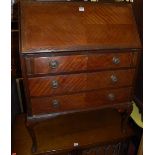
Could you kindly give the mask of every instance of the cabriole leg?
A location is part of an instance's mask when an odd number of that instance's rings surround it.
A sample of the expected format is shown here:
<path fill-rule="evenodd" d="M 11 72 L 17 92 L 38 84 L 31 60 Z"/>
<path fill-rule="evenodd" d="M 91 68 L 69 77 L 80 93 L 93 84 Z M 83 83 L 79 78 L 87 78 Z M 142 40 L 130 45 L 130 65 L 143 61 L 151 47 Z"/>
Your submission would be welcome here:
<path fill-rule="evenodd" d="M 37 142 L 34 130 L 34 124 L 30 123 L 27 122 L 26 125 L 27 129 L 32 140 L 32 148 L 31 149 L 34 154 L 37 150 Z"/>
<path fill-rule="evenodd" d="M 123 133 L 126 133 L 128 121 L 129 118 L 131 113 L 132 113 L 133 108 L 132 104 L 127 106 L 122 114 L 121 127 Z"/>

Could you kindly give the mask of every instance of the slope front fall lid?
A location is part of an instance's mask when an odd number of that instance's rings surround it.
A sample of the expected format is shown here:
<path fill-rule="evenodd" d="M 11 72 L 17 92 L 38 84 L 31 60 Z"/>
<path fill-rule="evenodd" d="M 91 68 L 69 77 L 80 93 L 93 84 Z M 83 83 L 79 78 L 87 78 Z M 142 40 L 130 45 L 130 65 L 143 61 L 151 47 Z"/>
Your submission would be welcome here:
<path fill-rule="evenodd" d="M 135 48 L 140 48 L 140 42 L 134 18 L 132 8 L 130 4 L 123 4 L 101 3 L 77 2 L 32 2 L 21 2 L 21 52 L 25 53 L 30 52 L 63 51 L 67 51 L 105 49 Z"/>

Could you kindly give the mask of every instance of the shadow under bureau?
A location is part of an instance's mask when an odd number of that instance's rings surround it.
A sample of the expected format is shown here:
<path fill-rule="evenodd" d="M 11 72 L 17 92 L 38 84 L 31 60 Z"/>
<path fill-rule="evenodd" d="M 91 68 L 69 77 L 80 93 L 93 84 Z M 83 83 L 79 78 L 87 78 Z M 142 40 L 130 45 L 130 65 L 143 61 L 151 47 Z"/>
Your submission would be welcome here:
<path fill-rule="evenodd" d="M 141 50 L 141 46 L 138 34 L 131 4 L 123 3 L 105 3 L 101 2 L 97 3 L 81 2 L 48 2 L 22 1 L 20 4 L 20 53 L 22 70 L 22 74 L 24 79 L 25 91 L 27 103 L 27 118 L 26 122 L 27 128 L 32 138 L 33 143 L 32 150 L 34 153 L 37 149 L 37 142 L 35 133 L 33 127 L 43 120 L 52 119 L 57 116 L 76 112 L 89 111 L 106 108 L 115 108 L 122 113 L 122 131 L 125 131 L 127 120 L 132 110 L 132 106 L 131 101 L 133 97 L 135 79 Z"/>

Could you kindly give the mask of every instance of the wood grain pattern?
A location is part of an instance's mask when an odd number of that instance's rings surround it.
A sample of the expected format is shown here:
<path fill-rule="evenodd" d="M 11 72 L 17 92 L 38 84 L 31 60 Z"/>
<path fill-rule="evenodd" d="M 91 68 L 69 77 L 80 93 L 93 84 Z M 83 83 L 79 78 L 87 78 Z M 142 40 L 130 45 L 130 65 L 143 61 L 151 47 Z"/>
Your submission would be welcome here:
<path fill-rule="evenodd" d="M 88 57 L 85 55 L 74 55 L 72 56 L 65 56 L 47 57 L 38 57 L 33 58 L 33 57 L 25 59 L 27 60 L 28 75 L 29 74 L 39 74 L 56 73 L 72 72 L 75 71 L 83 71 L 87 69 L 87 62 Z M 59 66 L 53 69 L 50 65 L 51 60 L 52 61 L 57 61 L 58 65 Z M 33 65 L 29 66 L 28 65 L 30 61 L 33 61 Z"/>
<path fill-rule="evenodd" d="M 40 74 L 57 73 L 66 73 L 80 71 L 90 71 L 107 69 L 111 69 L 127 67 L 135 67 L 136 65 L 137 56 L 137 52 L 127 52 L 118 53 L 120 52 L 114 53 L 103 53 L 101 52 L 97 54 L 91 54 L 71 55 L 60 56 L 38 57 L 32 57 L 26 58 L 27 74 L 30 75 Z M 113 59 L 114 57 L 117 58 L 119 58 L 120 62 L 121 63 L 115 64 L 113 63 Z M 57 67 L 53 68 L 50 65 L 51 62 L 55 62 L 57 63 Z"/>
<path fill-rule="evenodd" d="M 141 47 L 132 10 L 131 4 L 118 4 L 102 3 L 90 3 L 72 2 L 68 3 L 62 2 L 47 3 L 31 2 L 22 2 L 21 5 L 21 52 L 26 53 L 35 52 L 60 51 L 64 51 L 84 49 L 106 49 L 135 48 L 139 48 Z M 79 12 L 79 6 L 83 6 L 85 11 L 83 12 Z"/>
<path fill-rule="evenodd" d="M 133 81 L 133 76 L 135 71 L 134 69 L 130 69 L 128 70 L 108 71 L 101 72 L 87 73 L 76 74 L 66 75 L 51 76 L 47 77 L 42 77 L 30 78 L 28 79 L 30 95 L 31 97 L 34 96 L 48 96 L 56 94 L 60 94 L 67 93 L 83 91 L 90 90 L 105 88 L 113 88 L 125 86 L 131 86 Z M 56 88 L 52 88 L 52 81 L 57 81 L 58 83 L 58 87 Z M 116 76 L 118 80 L 117 82 L 113 82 L 111 78 L 112 74 Z"/>
<path fill-rule="evenodd" d="M 120 53 L 119 52 L 115 53 L 111 53 L 97 54 L 92 55 L 88 56 L 88 70 L 91 69 L 89 70 L 102 69 L 113 69 L 127 67 L 125 68 L 130 67 L 135 67 L 135 63 L 133 61 L 134 58 L 136 61 L 137 56 L 136 53 L 138 52 L 128 52 L 126 53 L 124 49 L 124 52 Z M 113 61 L 114 58 L 117 58 L 121 61 L 117 64 L 116 65 Z"/>
<path fill-rule="evenodd" d="M 89 92 L 80 93 L 69 95 L 64 95 L 48 97 L 38 98 L 31 98 L 32 109 L 32 113 L 35 114 L 44 114 L 52 112 L 59 112 L 71 110 L 90 109 L 97 108 L 95 107 L 99 107 L 103 108 L 104 105 L 110 104 L 114 104 L 126 102 L 130 101 L 131 89 L 132 88 L 119 88 L 121 89 L 102 90 L 93 91 Z M 52 103 L 54 101 L 52 100 L 57 100 L 59 104 L 59 106 L 58 107 L 54 107 Z M 115 96 L 114 100 L 110 100 L 108 97 L 109 93 L 110 95 L 112 92 Z"/>

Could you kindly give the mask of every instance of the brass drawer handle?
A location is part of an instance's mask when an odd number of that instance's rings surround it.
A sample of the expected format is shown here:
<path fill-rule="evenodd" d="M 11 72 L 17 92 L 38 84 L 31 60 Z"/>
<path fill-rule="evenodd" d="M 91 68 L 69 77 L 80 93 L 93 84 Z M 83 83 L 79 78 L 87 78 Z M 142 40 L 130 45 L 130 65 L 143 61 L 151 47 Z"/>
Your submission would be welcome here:
<path fill-rule="evenodd" d="M 113 57 L 112 61 L 114 65 L 115 64 L 119 64 L 120 63 L 120 59 L 117 57 Z"/>
<path fill-rule="evenodd" d="M 52 104 L 53 108 L 59 108 L 60 106 L 60 105 L 59 101 L 55 99 L 55 100 L 52 101 Z"/>
<path fill-rule="evenodd" d="M 52 83 L 52 88 L 56 89 L 57 87 L 58 89 L 58 85 L 59 85 L 57 80 L 53 80 Z"/>
<path fill-rule="evenodd" d="M 52 69 L 56 69 L 57 68 L 59 64 L 57 60 L 54 60 L 50 61 L 49 65 Z"/>
<path fill-rule="evenodd" d="M 115 94 L 111 93 L 108 94 L 108 98 L 110 101 L 114 101 L 115 99 Z"/>
<path fill-rule="evenodd" d="M 111 78 L 112 82 L 116 83 L 118 80 L 118 79 L 115 75 L 111 75 Z"/>

